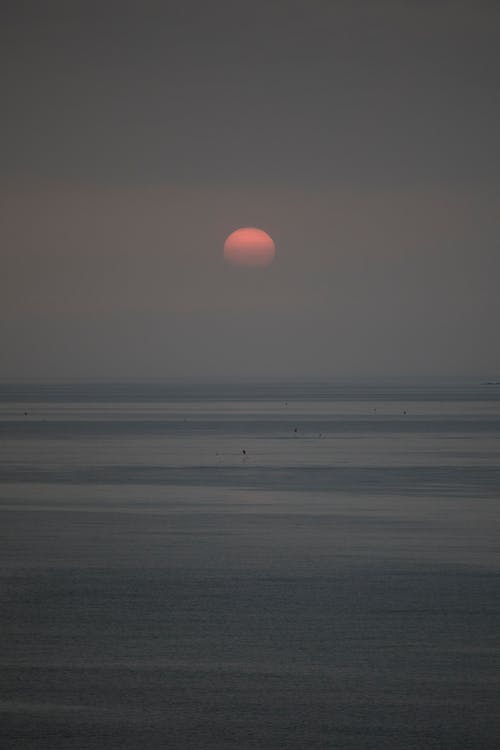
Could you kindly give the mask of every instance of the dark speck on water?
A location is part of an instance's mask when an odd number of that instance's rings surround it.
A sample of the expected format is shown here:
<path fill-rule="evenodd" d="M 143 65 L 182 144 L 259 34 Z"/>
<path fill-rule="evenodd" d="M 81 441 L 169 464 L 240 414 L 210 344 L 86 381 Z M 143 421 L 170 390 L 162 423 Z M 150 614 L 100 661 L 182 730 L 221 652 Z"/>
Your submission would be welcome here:
<path fill-rule="evenodd" d="M 466 381 L 414 381 L 326 383 L 91 383 L 0 386 L 0 544 L 2 623 L 0 646 L 0 700 L 2 747 L 23 750 L 165 750 L 238 750 L 411 749 L 491 750 L 500 746 L 498 687 L 500 680 L 500 547 L 498 502 L 500 495 L 500 391 Z"/>

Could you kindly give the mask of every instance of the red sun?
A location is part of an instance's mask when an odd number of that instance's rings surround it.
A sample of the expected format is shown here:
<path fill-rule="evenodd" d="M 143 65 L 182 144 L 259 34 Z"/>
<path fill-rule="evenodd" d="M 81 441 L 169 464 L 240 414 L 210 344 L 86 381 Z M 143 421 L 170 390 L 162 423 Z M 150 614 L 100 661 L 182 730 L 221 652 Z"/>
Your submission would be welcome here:
<path fill-rule="evenodd" d="M 273 262 L 276 251 L 275 244 L 272 238 L 264 231 L 260 229 L 251 227 L 246 227 L 238 229 L 230 234 L 227 238 L 224 244 L 224 257 L 226 261 L 236 266 L 255 267 L 264 267 L 268 266 Z"/>

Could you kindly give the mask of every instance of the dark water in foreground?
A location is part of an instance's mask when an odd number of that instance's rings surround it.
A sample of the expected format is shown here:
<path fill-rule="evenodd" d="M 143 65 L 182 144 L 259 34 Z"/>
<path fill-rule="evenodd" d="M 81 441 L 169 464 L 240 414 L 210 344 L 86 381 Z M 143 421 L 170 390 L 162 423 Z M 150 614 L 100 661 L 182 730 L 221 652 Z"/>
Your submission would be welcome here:
<path fill-rule="evenodd" d="M 0 386 L 0 591 L 2 614 L 0 649 L 0 746 L 36 750 L 136 748 L 301 750 L 323 748 L 496 748 L 500 746 L 500 386 L 444 381 L 439 383 L 194 385 L 124 384 Z"/>

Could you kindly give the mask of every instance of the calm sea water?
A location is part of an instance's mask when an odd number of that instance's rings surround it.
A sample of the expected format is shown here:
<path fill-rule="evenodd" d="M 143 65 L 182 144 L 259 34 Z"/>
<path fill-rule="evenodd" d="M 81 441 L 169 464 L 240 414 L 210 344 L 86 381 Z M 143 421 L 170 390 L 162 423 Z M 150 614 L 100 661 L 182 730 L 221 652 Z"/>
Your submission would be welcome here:
<path fill-rule="evenodd" d="M 500 385 L 445 380 L 438 382 L 129 384 L 0 385 L 0 591 L 2 614 L 0 648 L 0 714 L 2 747 L 31 750 L 143 748 L 300 750 L 326 748 L 495 748 L 500 747 Z"/>

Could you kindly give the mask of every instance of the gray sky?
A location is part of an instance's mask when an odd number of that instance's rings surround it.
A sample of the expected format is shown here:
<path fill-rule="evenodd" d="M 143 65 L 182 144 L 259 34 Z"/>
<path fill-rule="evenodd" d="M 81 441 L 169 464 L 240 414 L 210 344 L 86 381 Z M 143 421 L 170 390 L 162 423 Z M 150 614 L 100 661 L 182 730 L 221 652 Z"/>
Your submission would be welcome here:
<path fill-rule="evenodd" d="M 3 107 L 0 173 L 0 333 L 2 344 L 0 377 L 135 377 L 248 375 L 293 377 L 368 374 L 499 374 L 500 187 L 499 164 L 500 5 L 496 2 L 394 2 L 321 0 L 230 2 L 20 2 L 2 3 L 0 42 Z M 244 224 L 268 230 L 277 244 L 277 261 L 268 269 L 238 269 L 224 265 L 222 251 L 225 236 Z"/>

